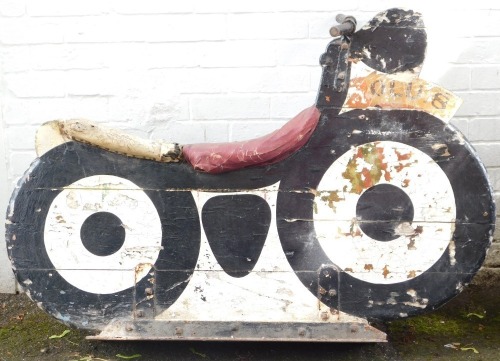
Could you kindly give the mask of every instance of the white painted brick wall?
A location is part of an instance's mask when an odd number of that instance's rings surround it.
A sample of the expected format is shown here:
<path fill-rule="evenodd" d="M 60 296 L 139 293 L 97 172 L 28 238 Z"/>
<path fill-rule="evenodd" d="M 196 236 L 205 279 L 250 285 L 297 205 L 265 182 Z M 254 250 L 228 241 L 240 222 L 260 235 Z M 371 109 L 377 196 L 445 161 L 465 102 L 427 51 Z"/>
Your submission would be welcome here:
<path fill-rule="evenodd" d="M 362 25 L 377 12 L 395 6 L 411 8 L 422 12 L 427 26 L 429 46 L 421 77 L 455 91 L 465 100 L 453 122 L 473 143 L 488 169 L 496 195 L 500 199 L 500 2 L 489 0 L 454 3 L 451 9 L 448 2 L 397 0 L 372 1 L 368 0 L 335 1 L 317 0 L 256 0 L 248 2 L 229 0 L 138 1 L 126 0 L 0 0 L 0 73 L 1 129 L 6 139 L 0 138 L 2 173 L 0 188 L 9 195 L 15 182 L 34 158 L 33 140 L 36 128 L 45 121 L 57 118 L 85 117 L 147 137 L 171 139 L 183 143 L 209 141 L 217 142 L 255 137 L 276 129 L 302 109 L 314 102 L 321 72 L 318 61 L 329 40 L 328 30 L 338 12 L 353 14 Z M 1 200 L 0 209 L 6 209 L 5 195 Z"/>

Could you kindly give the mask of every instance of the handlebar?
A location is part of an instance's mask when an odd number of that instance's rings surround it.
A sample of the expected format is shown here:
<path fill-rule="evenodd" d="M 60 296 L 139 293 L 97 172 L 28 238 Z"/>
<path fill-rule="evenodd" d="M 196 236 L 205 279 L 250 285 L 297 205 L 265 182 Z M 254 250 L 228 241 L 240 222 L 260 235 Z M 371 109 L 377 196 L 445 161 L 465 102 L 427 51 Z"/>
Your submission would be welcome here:
<path fill-rule="evenodd" d="M 357 20 L 352 16 L 347 16 L 342 14 L 338 14 L 336 17 L 336 21 L 340 24 L 332 27 L 331 26 L 330 33 L 331 37 L 335 37 L 343 35 L 351 35 L 356 29 Z"/>

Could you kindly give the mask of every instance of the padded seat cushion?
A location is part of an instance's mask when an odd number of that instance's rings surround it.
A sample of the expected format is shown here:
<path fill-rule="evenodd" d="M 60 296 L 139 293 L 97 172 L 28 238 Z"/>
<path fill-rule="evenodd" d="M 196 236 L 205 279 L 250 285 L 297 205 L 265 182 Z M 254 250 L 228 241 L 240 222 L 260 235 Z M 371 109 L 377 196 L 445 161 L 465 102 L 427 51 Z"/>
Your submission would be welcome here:
<path fill-rule="evenodd" d="M 306 144 L 315 129 L 320 117 L 320 112 L 314 105 L 301 112 L 279 129 L 267 135 L 257 138 L 249 140 L 226 143 L 209 143 L 185 145 L 183 148 L 183 155 L 187 162 L 191 164 L 195 169 L 210 173 L 221 173 L 239 169 L 251 166 L 273 164 L 285 158 Z"/>

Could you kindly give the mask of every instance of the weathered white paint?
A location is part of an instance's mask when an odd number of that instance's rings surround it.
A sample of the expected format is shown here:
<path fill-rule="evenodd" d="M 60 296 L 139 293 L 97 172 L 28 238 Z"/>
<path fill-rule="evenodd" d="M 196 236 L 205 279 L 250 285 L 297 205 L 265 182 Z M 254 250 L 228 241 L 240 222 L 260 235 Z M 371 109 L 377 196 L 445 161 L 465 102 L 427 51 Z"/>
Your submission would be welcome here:
<path fill-rule="evenodd" d="M 272 186 L 253 191 L 246 191 L 235 193 L 224 193 L 192 192 L 201 215 L 201 211 L 206 201 L 215 196 L 233 194 L 253 194 L 265 198 L 271 209 L 271 222 L 268 235 L 261 254 L 252 272 L 247 276 L 235 279 L 224 272 L 214 256 L 204 232 L 202 230 L 201 247 L 198 262 L 189 283 L 180 298 L 168 309 L 156 317 L 157 320 L 216 321 L 270 321 L 321 321 L 327 322 L 354 321 L 361 319 L 342 313 L 333 315 L 327 306 L 321 303 L 299 280 L 290 266 L 282 249 L 276 226 L 276 202 L 278 183 Z M 327 316 L 326 320 L 320 317 L 325 311 Z"/>
<path fill-rule="evenodd" d="M 321 245 L 334 264 L 349 272 L 352 276 L 368 282 L 386 284 L 401 282 L 419 275 L 431 267 L 448 248 L 454 231 L 456 212 L 454 193 L 447 177 L 441 169 L 429 156 L 417 149 L 405 144 L 387 141 L 361 145 L 353 148 L 338 158 L 329 168 L 319 184 L 315 201 L 314 221 L 316 234 Z M 377 184 L 390 184 L 404 191 L 412 201 L 414 209 L 414 219 L 412 223 L 402 223 L 396 230 L 402 235 L 394 240 L 385 242 L 377 241 L 364 234 L 359 226 L 356 214 L 356 205 L 362 194 L 370 187 Z M 363 170 L 378 172 L 379 179 L 373 179 L 366 188 L 361 189 L 354 184 L 354 179 L 349 176 L 353 171 L 362 174 Z M 361 175 L 357 182 L 367 180 Z"/>
<path fill-rule="evenodd" d="M 58 194 L 50 206 L 45 224 L 44 239 L 48 256 L 61 276 L 72 285 L 87 292 L 106 294 L 115 293 L 134 286 L 135 282 L 146 276 L 157 258 L 161 248 L 162 236 L 161 221 L 154 205 L 148 196 L 137 185 L 126 179 L 108 175 L 97 175 L 83 178 L 68 186 Z M 88 251 L 83 245 L 80 235 L 81 226 L 88 217 L 97 212 L 109 212 L 119 217 L 125 230 L 125 242 L 118 251 L 108 256 L 97 256 Z"/>

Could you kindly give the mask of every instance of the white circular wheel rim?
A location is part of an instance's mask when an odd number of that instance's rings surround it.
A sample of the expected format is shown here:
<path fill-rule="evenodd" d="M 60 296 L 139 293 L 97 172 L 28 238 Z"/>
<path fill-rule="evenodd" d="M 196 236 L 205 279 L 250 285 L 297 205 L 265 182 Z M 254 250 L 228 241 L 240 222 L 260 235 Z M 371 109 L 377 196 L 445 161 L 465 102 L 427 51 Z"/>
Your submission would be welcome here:
<path fill-rule="evenodd" d="M 315 198 L 314 211 L 314 225 L 317 238 L 322 248 L 333 263 L 356 278 L 365 281 L 378 284 L 390 284 L 406 281 L 418 276 L 430 268 L 449 249 L 451 263 L 455 262 L 453 236 L 455 225 L 456 209 L 454 193 L 448 178 L 436 162 L 422 151 L 406 144 L 389 141 L 381 141 L 361 145 L 353 148 L 338 158 L 328 169 L 319 184 Z M 359 199 L 366 190 L 378 184 L 390 184 L 402 190 L 409 196 L 414 208 L 414 220 L 410 223 L 402 223 L 398 228 L 400 236 L 394 240 L 382 242 L 372 239 L 360 229 L 356 215 L 356 206 Z"/>
<path fill-rule="evenodd" d="M 132 287 L 148 274 L 157 259 L 162 246 L 162 228 L 160 219 L 155 206 L 143 190 L 127 179 L 109 175 L 96 175 L 81 179 L 66 187 L 55 198 L 50 206 L 45 223 L 44 242 L 47 253 L 56 270 L 67 282 L 84 291 L 96 294 L 112 294 Z M 119 217 L 125 230 L 125 239 L 121 248 L 116 252 L 107 256 L 97 256 L 88 251 L 81 241 L 80 232 L 82 225 L 87 218 L 96 212 L 109 212 Z"/>

